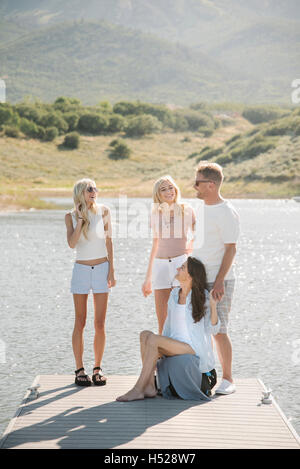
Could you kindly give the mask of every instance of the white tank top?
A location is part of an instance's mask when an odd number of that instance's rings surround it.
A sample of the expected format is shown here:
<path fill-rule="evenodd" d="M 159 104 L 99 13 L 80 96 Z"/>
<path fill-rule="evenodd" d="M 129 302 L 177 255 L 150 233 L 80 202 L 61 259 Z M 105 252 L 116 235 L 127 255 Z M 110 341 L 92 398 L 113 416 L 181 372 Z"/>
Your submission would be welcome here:
<path fill-rule="evenodd" d="M 104 226 L 102 212 L 102 205 L 97 204 L 98 212 L 95 214 L 89 211 L 88 212 L 90 223 L 87 235 L 88 238 L 86 239 L 82 232 L 76 246 L 76 260 L 91 260 L 100 258 L 107 257 L 107 252 L 105 240 Z M 72 217 L 73 227 L 75 229 L 77 222 L 75 217 L 75 213 L 71 213 Z"/>

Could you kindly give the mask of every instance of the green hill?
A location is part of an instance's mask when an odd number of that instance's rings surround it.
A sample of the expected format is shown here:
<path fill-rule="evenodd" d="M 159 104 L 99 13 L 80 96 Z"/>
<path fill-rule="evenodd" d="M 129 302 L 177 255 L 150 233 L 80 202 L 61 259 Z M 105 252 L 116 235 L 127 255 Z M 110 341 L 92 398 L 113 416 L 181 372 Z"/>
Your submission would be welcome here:
<path fill-rule="evenodd" d="M 235 95 L 237 100 L 242 96 L 243 82 L 238 89 L 238 80 L 242 81 L 242 74 L 232 74 L 228 67 L 220 64 L 204 54 L 192 50 L 182 45 L 175 45 L 138 32 L 107 24 L 90 22 L 74 22 L 66 24 L 61 24 L 27 34 L 20 39 L 0 47 L 1 61 L 1 74 L 10 77 L 7 81 L 7 92 L 8 100 L 14 102 L 22 99 L 24 95 L 31 95 L 51 102 L 57 95 L 76 96 L 86 103 L 93 104 L 102 99 L 116 100 L 121 99 L 133 99 L 150 100 L 154 102 L 173 102 L 179 104 L 203 99 L 220 100 L 224 95 Z"/>
<path fill-rule="evenodd" d="M 81 0 L 26 0 L 1 0 L 0 5 L 2 20 L 0 24 L 1 65 L 0 76 L 7 75 L 8 98 L 13 102 L 28 94 L 35 94 L 43 99 L 52 100 L 59 94 L 67 95 L 66 85 L 69 77 L 74 85 L 74 93 L 86 103 L 95 103 L 94 93 L 103 93 L 109 99 L 141 99 L 151 101 L 173 102 L 179 104 L 202 100 L 236 100 L 251 103 L 263 102 L 291 104 L 291 81 L 298 76 L 298 65 L 300 61 L 300 4 L 295 0 L 284 2 L 277 0 L 213 0 L 90 0 L 83 4 Z M 115 48 L 108 53 L 100 47 L 114 36 L 108 31 L 108 38 L 101 36 L 101 29 L 104 34 L 103 21 L 115 25 Z M 80 31 L 70 30 L 70 21 L 88 22 Z M 64 43 L 70 33 L 81 53 Z M 90 21 L 99 22 L 99 36 L 95 37 Z M 134 51 L 132 41 L 127 40 L 128 33 L 134 35 L 136 31 Z M 45 47 L 48 38 L 55 44 L 56 54 L 50 44 Z M 24 32 L 39 31 L 31 36 L 24 37 Z M 94 58 L 103 63 L 95 65 Z M 7 48 L 9 57 L 3 53 Z M 85 71 L 89 84 L 84 79 Z M 58 86 L 56 93 L 51 92 Z"/>
<path fill-rule="evenodd" d="M 300 111 L 296 109 L 285 113 L 280 117 L 258 124 L 246 133 L 238 133 L 221 145 L 212 147 L 208 146 L 197 153 L 192 154 L 189 158 L 196 162 L 206 159 L 219 163 L 224 167 L 225 173 L 229 174 L 227 181 L 231 190 L 238 192 L 245 186 L 259 188 L 270 183 L 270 196 L 272 192 L 281 195 L 288 194 L 297 195 L 300 191 Z"/>

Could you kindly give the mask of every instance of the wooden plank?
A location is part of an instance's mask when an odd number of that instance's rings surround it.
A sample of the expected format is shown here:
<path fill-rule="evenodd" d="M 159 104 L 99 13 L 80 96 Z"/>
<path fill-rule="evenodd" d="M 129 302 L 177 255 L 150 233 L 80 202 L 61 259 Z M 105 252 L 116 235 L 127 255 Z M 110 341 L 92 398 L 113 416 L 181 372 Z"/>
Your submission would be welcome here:
<path fill-rule="evenodd" d="M 229 396 L 219 396 L 207 403 L 200 403 L 195 401 L 167 400 L 160 398 L 124 403 L 115 402 L 115 398 L 132 387 L 136 380 L 136 376 L 110 376 L 108 386 L 102 387 L 77 388 L 73 383 L 73 376 L 57 375 L 43 375 L 35 379 L 34 384 L 41 383 L 40 396 L 36 401 L 30 401 L 28 392 L 0 441 L 0 447 L 5 448 L 153 448 L 161 449 L 196 448 L 300 448 L 300 439 L 275 401 L 272 405 L 259 405 L 264 384 L 256 379 L 237 380 L 237 392 Z"/>

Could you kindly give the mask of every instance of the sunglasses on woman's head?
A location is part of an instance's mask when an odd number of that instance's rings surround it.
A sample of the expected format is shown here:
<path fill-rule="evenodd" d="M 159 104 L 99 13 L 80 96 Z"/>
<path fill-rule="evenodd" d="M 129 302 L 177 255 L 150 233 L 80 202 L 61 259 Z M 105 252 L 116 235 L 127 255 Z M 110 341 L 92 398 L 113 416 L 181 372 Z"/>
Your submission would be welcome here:
<path fill-rule="evenodd" d="M 95 187 L 89 186 L 91 187 L 89 187 L 85 190 L 88 190 L 86 191 L 90 193 L 95 192 L 97 193 L 98 191 L 99 190 Z"/>

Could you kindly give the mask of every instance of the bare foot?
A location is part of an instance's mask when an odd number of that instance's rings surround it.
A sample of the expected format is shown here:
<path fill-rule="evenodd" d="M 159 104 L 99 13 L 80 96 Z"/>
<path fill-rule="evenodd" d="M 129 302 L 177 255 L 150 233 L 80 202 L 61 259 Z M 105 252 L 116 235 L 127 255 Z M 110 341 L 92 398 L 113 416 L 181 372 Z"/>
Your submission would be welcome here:
<path fill-rule="evenodd" d="M 149 387 L 148 385 L 144 391 L 144 397 L 147 398 L 153 398 L 157 396 L 157 391 L 155 387 L 156 386 L 153 386 L 149 385 Z"/>
<path fill-rule="evenodd" d="M 139 391 L 135 388 L 132 388 L 130 391 L 123 395 L 116 398 L 116 400 L 122 402 L 126 402 L 136 400 L 141 400 L 145 397 L 143 392 Z"/>

